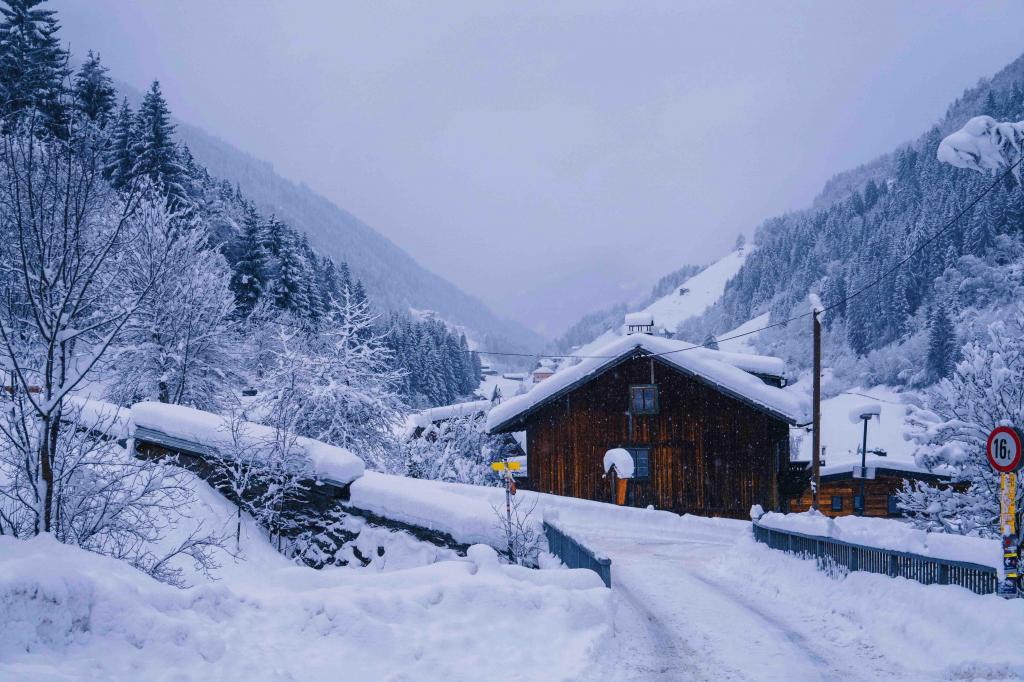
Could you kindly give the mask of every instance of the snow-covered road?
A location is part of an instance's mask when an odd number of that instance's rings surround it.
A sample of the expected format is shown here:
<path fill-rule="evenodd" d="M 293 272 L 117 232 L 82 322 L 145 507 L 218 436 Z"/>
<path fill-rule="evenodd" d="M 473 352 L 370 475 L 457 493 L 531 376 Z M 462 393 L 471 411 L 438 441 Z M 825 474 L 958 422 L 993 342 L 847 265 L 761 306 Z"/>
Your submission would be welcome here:
<path fill-rule="evenodd" d="M 936 670 L 908 670 L 898 657 L 880 649 L 858 614 L 822 607 L 817 599 L 791 599 L 794 576 L 778 575 L 784 583 L 773 588 L 772 581 L 758 582 L 753 574 L 763 572 L 759 557 L 768 550 L 745 540 L 750 525 L 737 522 L 708 522 L 696 519 L 673 530 L 636 526 L 588 526 L 584 518 L 563 518 L 562 523 L 590 545 L 612 557 L 615 622 L 613 646 L 595 664 L 595 674 L 611 680 L 824 680 L 935 679 Z M 798 564 L 807 564 L 785 556 L 768 557 Z M 774 561 L 766 569 L 778 573 L 779 565 Z M 843 584 L 821 576 L 837 589 Z"/>

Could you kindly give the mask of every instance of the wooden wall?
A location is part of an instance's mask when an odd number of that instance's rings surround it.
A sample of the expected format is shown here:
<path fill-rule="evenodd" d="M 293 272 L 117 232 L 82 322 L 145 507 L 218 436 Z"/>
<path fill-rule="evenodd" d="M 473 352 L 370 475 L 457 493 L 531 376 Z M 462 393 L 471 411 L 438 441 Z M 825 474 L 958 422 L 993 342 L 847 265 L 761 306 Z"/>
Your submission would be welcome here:
<path fill-rule="evenodd" d="M 854 497 L 860 494 L 860 479 L 845 478 L 839 480 L 823 481 L 819 494 L 819 511 L 828 516 L 835 517 L 855 514 Z M 864 516 L 889 517 L 888 508 L 888 496 L 897 492 L 902 488 L 903 478 L 897 476 L 880 475 L 865 482 L 865 491 L 866 503 Z M 790 512 L 803 512 L 811 508 L 812 496 L 809 487 L 799 499 L 790 504 Z M 843 508 L 839 511 L 832 510 L 831 505 L 833 495 L 841 496 Z"/>
<path fill-rule="evenodd" d="M 540 409 L 529 418 L 527 429 L 529 485 L 538 491 L 609 502 L 613 501 L 610 479 L 603 477 L 603 455 L 612 447 L 650 446 L 650 480 L 631 480 L 630 503 L 637 507 L 651 505 L 681 513 L 747 518 L 752 504 L 760 504 L 767 510 L 779 508 L 777 471 L 788 463 L 789 425 L 705 385 L 656 359 L 636 358 L 624 362 Z M 660 413 L 654 415 L 628 415 L 630 384 L 658 384 Z"/>

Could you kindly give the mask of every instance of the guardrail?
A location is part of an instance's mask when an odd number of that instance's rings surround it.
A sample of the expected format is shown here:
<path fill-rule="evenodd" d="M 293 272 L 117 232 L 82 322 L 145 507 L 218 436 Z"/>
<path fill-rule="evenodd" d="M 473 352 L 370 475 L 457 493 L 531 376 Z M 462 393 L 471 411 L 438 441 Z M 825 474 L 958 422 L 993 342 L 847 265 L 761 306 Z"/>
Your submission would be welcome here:
<path fill-rule="evenodd" d="M 544 532 L 547 539 L 550 552 L 556 556 L 569 568 L 582 568 L 595 571 L 601 578 L 606 586 L 611 588 L 611 560 L 598 554 L 569 535 L 564 531 L 545 520 L 543 526 Z"/>
<path fill-rule="evenodd" d="M 998 581 L 996 569 L 990 566 L 942 559 L 846 542 L 832 538 L 808 535 L 796 532 L 765 527 L 753 522 L 754 539 L 772 548 L 808 558 L 815 558 L 819 569 L 828 572 L 842 566 L 850 571 L 863 571 L 897 577 L 902 577 L 926 584 L 948 584 L 962 586 L 978 594 L 991 594 L 996 592 Z"/>

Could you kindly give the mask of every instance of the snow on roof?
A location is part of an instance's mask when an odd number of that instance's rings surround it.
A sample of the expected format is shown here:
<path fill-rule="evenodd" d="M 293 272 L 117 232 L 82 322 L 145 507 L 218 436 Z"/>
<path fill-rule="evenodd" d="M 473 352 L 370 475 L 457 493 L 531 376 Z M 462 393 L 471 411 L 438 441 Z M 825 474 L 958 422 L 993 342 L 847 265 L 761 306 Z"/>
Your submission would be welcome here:
<path fill-rule="evenodd" d="M 67 396 L 64 400 L 64 419 L 72 419 L 79 425 L 92 430 L 101 431 L 114 438 L 126 438 L 130 431 L 131 417 L 129 409 L 120 407 L 111 403 L 93 399 L 74 396 Z"/>
<path fill-rule="evenodd" d="M 550 367 L 545 366 L 543 367 L 539 367 L 531 372 L 535 375 L 543 374 L 546 375 L 551 375 L 556 371 Z"/>
<path fill-rule="evenodd" d="M 616 338 L 606 345 L 595 350 L 595 356 L 558 372 L 526 393 L 496 406 L 489 413 L 487 423 L 488 430 L 494 432 L 532 409 L 570 389 L 579 382 L 595 375 L 630 353 L 654 354 L 671 353 L 659 356 L 660 360 L 717 388 L 793 423 L 801 421 L 805 411 L 795 394 L 766 384 L 758 378 L 729 362 L 739 362 L 738 354 L 723 353 L 695 347 L 686 342 L 645 335 L 631 335 Z M 762 365 L 757 359 L 750 362 L 755 365 L 774 366 L 777 359 L 767 358 Z"/>
<path fill-rule="evenodd" d="M 173 437 L 218 449 L 231 445 L 230 423 L 228 419 L 219 415 L 194 409 L 189 407 L 151 402 L 142 402 L 131 406 L 132 436 L 139 427 L 156 431 Z M 349 483 L 363 475 L 365 469 L 363 461 L 349 450 L 304 437 L 296 437 L 295 444 L 309 460 L 315 474 L 324 479 L 344 485 Z M 241 429 L 242 437 L 254 446 L 274 439 L 274 428 L 250 422 L 243 422 Z"/>
<path fill-rule="evenodd" d="M 490 400 L 478 400 L 431 408 L 410 415 L 410 423 L 415 426 L 424 428 L 435 422 L 486 412 L 490 406 Z"/>
<path fill-rule="evenodd" d="M 910 461 L 897 459 L 893 460 L 886 457 L 870 456 L 865 459 L 865 466 L 869 469 L 885 469 L 917 474 L 943 475 L 939 471 L 933 472 Z M 856 462 L 845 462 L 821 467 L 820 472 L 821 476 L 852 474 L 855 468 L 861 466 L 859 457 Z"/>
<path fill-rule="evenodd" d="M 625 314 L 625 324 L 628 326 L 644 326 L 653 325 L 654 321 L 652 313 L 648 312 L 635 312 Z"/>

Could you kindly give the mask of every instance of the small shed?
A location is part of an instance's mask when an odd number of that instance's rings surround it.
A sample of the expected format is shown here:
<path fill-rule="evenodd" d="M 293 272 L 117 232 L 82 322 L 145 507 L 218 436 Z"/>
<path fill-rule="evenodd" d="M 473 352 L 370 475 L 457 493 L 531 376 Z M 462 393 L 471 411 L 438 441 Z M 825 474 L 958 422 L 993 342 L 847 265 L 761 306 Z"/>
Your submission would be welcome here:
<path fill-rule="evenodd" d="M 940 486 L 950 484 L 950 476 L 929 471 L 910 462 L 893 461 L 880 457 L 867 457 L 863 469 L 859 463 L 846 463 L 820 467 L 819 511 L 831 517 L 857 514 L 861 482 L 863 478 L 865 494 L 863 515 L 877 517 L 898 517 L 903 515 L 896 504 L 896 495 L 902 488 L 905 481 L 918 481 Z M 811 508 L 813 496 L 809 485 L 804 485 L 798 499 L 790 503 L 790 511 L 805 511 Z M 808 470 L 804 481 L 809 481 Z"/>

